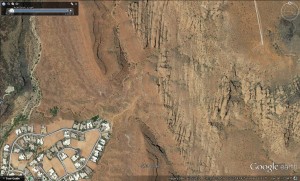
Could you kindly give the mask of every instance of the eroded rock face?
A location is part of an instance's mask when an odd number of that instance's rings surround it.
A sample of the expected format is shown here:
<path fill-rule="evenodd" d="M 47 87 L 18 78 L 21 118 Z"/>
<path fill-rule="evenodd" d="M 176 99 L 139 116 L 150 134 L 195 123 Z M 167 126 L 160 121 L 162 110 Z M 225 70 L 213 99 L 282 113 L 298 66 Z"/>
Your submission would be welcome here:
<path fill-rule="evenodd" d="M 272 67 L 265 71 L 264 65 L 256 64 L 256 61 L 262 61 L 272 55 L 262 55 L 255 60 L 250 56 L 238 54 L 230 47 L 233 36 L 239 36 L 239 32 L 231 32 L 231 26 L 235 26 L 230 19 L 235 9 L 230 7 L 232 3 L 220 2 L 134 2 L 129 4 L 128 13 L 132 20 L 132 25 L 143 42 L 144 48 L 157 49 L 156 58 L 157 84 L 159 88 L 159 94 L 164 103 L 164 107 L 168 115 L 167 122 L 181 151 L 181 154 L 185 161 L 187 169 L 190 174 L 220 174 L 224 173 L 239 174 L 251 173 L 247 164 L 256 159 L 258 160 L 282 162 L 287 161 L 300 162 L 296 157 L 298 151 L 294 149 L 300 144 L 298 131 L 300 127 L 298 110 L 299 104 L 299 77 L 295 74 L 286 77 L 285 82 L 278 83 L 274 80 L 281 75 L 272 73 L 276 68 Z M 279 38 L 281 32 L 282 38 L 289 42 L 293 39 L 293 24 L 281 19 L 280 26 L 281 30 L 274 30 Z M 227 163 L 225 157 L 243 152 L 243 148 L 253 150 L 244 155 L 233 159 L 240 160 L 240 164 L 234 161 Z M 233 135 L 248 138 L 242 131 L 248 132 L 251 143 L 230 140 Z M 224 154 L 227 148 L 226 144 L 241 144 L 240 147 Z M 243 167 L 241 173 L 234 168 L 238 168 L 237 164 Z M 259 154 L 255 154 L 256 150 L 264 150 Z M 239 21 L 244 21 L 245 16 L 241 16 Z M 250 144 L 258 148 L 247 148 Z M 245 37 L 248 32 L 243 32 Z"/>

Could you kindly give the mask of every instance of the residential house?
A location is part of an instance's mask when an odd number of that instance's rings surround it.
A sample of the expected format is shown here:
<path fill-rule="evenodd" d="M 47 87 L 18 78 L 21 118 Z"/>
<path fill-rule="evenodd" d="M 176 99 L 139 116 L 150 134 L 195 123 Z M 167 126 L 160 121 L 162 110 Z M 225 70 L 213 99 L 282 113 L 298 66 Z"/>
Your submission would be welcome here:
<path fill-rule="evenodd" d="M 29 125 L 31 126 L 27 126 L 27 132 L 28 132 L 32 133 L 33 131 L 33 125 Z"/>
<path fill-rule="evenodd" d="M 18 129 L 14 132 L 16 132 L 16 136 L 17 135 L 23 134 L 22 133 L 21 129 Z"/>
<path fill-rule="evenodd" d="M 64 137 L 66 138 L 70 138 L 70 131 L 66 130 L 65 132 L 64 130 Z"/>
<path fill-rule="evenodd" d="M 7 144 L 4 146 L 4 151 L 7 152 L 11 151 L 10 150 L 9 148 L 11 147 Z"/>
<path fill-rule="evenodd" d="M 78 162 L 74 162 L 76 163 L 74 165 L 76 169 L 77 169 L 82 165 Z"/>
<path fill-rule="evenodd" d="M 85 139 L 85 134 L 84 133 L 80 133 L 79 135 L 78 133 L 78 140 L 80 141 L 84 141 Z"/>
<path fill-rule="evenodd" d="M 92 155 L 91 160 L 92 162 L 96 163 L 97 161 L 97 157 L 93 156 Z"/>
<path fill-rule="evenodd" d="M 80 155 L 76 154 L 72 156 L 71 159 L 74 163 L 79 157 L 79 156 Z"/>
<path fill-rule="evenodd" d="M 20 149 L 15 147 L 14 148 L 13 152 L 15 153 L 19 153 L 20 151 Z"/>
<path fill-rule="evenodd" d="M 18 157 L 20 161 L 23 160 L 25 160 L 26 157 L 25 156 L 22 152 L 20 155 L 19 153 L 19 157 Z"/>
<path fill-rule="evenodd" d="M 45 125 L 42 125 L 41 128 L 41 134 L 47 134 L 47 129 Z"/>
<path fill-rule="evenodd" d="M 85 131 L 87 128 L 86 124 L 85 123 L 81 123 L 80 125 L 80 129 L 81 131 Z"/>
<path fill-rule="evenodd" d="M 56 146 L 59 151 L 63 149 L 64 147 L 61 140 L 57 142 L 56 145 Z"/>
<path fill-rule="evenodd" d="M 88 122 L 87 120 L 86 128 L 88 129 L 92 129 L 93 127 L 93 125 L 90 119 Z"/>
<path fill-rule="evenodd" d="M 63 145 L 66 146 L 70 145 L 70 139 L 66 139 L 63 141 Z"/>
<path fill-rule="evenodd" d="M 23 126 L 19 129 L 21 129 L 22 133 L 27 133 L 27 126 Z"/>
<path fill-rule="evenodd" d="M 28 160 L 33 156 L 33 152 L 25 152 L 26 159 Z"/>
<path fill-rule="evenodd" d="M 44 141 L 43 143 L 43 138 L 41 137 L 42 138 L 37 138 L 36 143 L 39 145 L 43 145 Z"/>
<path fill-rule="evenodd" d="M 104 139 L 100 139 L 99 144 L 103 146 L 105 145 L 106 141 Z"/>
<path fill-rule="evenodd" d="M 73 129 L 78 130 L 79 130 L 80 123 L 76 122 L 75 121 L 72 127 Z"/>
<path fill-rule="evenodd" d="M 84 179 L 88 178 L 88 175 L 84 172 L 81 171 L 79 174 L 80 174 L 80 177 Z"/>
<path fill-rule="evenodd" d="M 47 158 L 50 160 L 53 158 L 53 155 L 50 150 L 47 150 L 46 153 Z"/>
<path fill-rule="evenodd" d="M 71 138 L 76 139 L 77 139 L 78 135 L 74 132 L 71 132 Z"/>
<path fill-rule="evenodd" d="M 64 160 L 68 157 L 67 154 L 66 154 L 63 152 L 62 151 L 59 155 L 60 159 L 63 160 Z"/>
<path fill-rule="evenodd" d="M 42 153 L 40 154 L 39 155 L 36 160 L 39 162 L 41 162 L 43 160 L 44 154 Z"/>

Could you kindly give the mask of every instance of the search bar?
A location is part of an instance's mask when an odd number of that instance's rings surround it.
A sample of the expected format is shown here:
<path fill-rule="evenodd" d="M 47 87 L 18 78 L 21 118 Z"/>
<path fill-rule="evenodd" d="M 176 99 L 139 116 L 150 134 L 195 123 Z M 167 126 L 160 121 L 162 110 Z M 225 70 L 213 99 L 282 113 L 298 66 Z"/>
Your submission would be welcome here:
<path fill-rule="evenodd" d="M 72 14 L 74 12 L 73 8 L 36 8 L 32 9 L 26 8 L 9 8 L 7 11 L 8 14 Z"/>

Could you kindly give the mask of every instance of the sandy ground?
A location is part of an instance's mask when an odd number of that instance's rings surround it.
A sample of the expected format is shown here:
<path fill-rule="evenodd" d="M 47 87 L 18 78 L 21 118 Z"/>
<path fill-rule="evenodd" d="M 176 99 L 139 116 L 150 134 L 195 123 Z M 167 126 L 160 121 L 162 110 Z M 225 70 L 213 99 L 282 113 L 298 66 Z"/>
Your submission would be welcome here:
<path fill-rule="evenodd" d="M 14 168 L 21 168 L 21 170 L 24 169 L 27 163 L 27 161 L 19 161 L 18 158 L 19 155 L 15 153 L 13 153 L 11 157 L 11 163 Z"/>
<path fill-rule="evenodd" d="M 67 172 L 71 173 L 76 171 L 76 169 L 74 165 L 74 164 L 70 158 L 69 156 L 68 158 L 66 158 L 63 162 L 65 165 L 67 169 Z"/>
<path fill-rule="evenodd" d="M 54 158 L 50 160 L 48 158 L 44 157 L 43 163 L 43 167 L 46 172 L 48 173 L 51 168 L 53 168 L 56 172 L 59 177 L 63 176 L 65 173 L 63 166 L 60 161 L 56 158 Z"/>
<path fill-rule="evenodd" d="M 74 148 L 79 148 L 81 151 L 81 155 L 86 158 L 89 156 L 100 135 L 100 132 L 97 130 L 93 130 L 86 133 L 85 134 L 85 141 L 79 141 L 72 139 L 71 142 L 70 146 Z"/>
<path fill-rule="evenodd" d="M 58 141 L 63 139 L 64 138 L 63 131 L 59 131 L 59 132 L 53 134 L 53 135 L 45 137 L 44 139 L 44 143 L 43 147 L 45 147 L 47 149 L 51 147 L 51 145 L 52 147 L 54 143 L 58 142 Z"/>
<path fill-rule="evenodd" d="M 99 163 L 95 168 L 94 180 L 133 180 L 134 176 L 181 175 L 255 175 L 261 173 L 249 170 L 249 163 L 256 161 L 267 163 L 275 162 L 299 162 L 300 151 L 296 149 L 300 139 L 296 130 L 299 130 L 299 103 L 297 93 L 297 73 L 300 67 L 294 58 L 276 52 L 276 42 L 281 49 L 285 49 L 279 37 L 280 8 L 284 2 L 258 1 L 263 31 L 264 45 L 260 45 L 260 35 L 253 1 L 213 1 L 209 2 L 201 1 L 140 2 L 82 1 L 80 5 L 80 15 L 76 17 L 37 17 L 37 28 L 42 44 L 41 60 L 36 71 L 43 97 L 41 104 L 36 110 L 36 117 L 42 115 L 45 122 L 56 122 L 48 111 L 55 106 L 60 107 L 59 118 L 83 120 L 97 114 L 112 122 L 113 135 Z M 58 122 L 50 129 L 56 129 L 63 122 Z M 284 174 L 293 174 L 292 169 Z"/>

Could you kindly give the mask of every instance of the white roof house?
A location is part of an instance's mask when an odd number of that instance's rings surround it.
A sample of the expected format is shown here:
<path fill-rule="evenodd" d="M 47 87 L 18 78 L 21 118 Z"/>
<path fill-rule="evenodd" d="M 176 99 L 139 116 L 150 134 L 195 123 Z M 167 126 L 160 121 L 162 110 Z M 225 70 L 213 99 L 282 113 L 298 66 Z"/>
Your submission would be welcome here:
<path fill-rule="evenodd" d="M 61 160 L 63 160 L 67 158 L 68 157 L 67 154 L 66 154 L 63 152 L 61 152 L 60 156 Z"/>
<path fill-rule="evenodd" d="M 67 178 L 69 178 L 69 181 L 73 181 L 74 179 L 75 178 L 71 175 Z"/>
<path fill-rule="evenodd" d="M 64 137 L 66 138 L 70 138 L 70 131 L 66 130 L 65 132 L 64 130 Z"/>
<path fill-rule="evenodd" d="M 79 157 L 79 155 L 75 154 L 77 155 L 73 155 L 71 158 L 71 159 L 74 163 Z"/>
<path fill-rule="evenodd" d="M 27 136 L 23 136 L 25 137 L 23 138 L 25 142 L 29 142 L 30 140 L 29 136 L 25 135 Z"/>
<path fill-rule="evenodd" d="M 37 162 L 38 161 L 34 160 L 30 162 L 29 165 L 32 166 L 37 164 Z"/>
<path fill-rule="evenodd" d="M 43 145 L 44 141 L 43 143 L 43 138 L 38 138 L 37 140 L 37 144 L 42 145 Z"/>
<path fill-rule="evenodd" d="M 79 180 L 80 179 L 80 175 L 78 173 L 74 173 L 73 176 L 75 180 Z"/>
<path fill-rule="evenodd" d="M 86 178 L 88 176 L 85 172 L 81 172 L 80 174 L 81 178 Z"/>
<path fill-rule="evenodd" d="M 105 141 L 104 139 L 100 139 L 100 143 L 103 147 L 104 146 L 106 142 Z"/>
<path fill-rule="evenodd" d="M 44 154 L 40 154 L 37 158 L 38 163 L 39 162 L 43 160 L 43 158 Z"/>
<path fill-rule="evenodd" d="M 3 161 L 2 161 L 5 166 L 7 163 L 7 159 L 3 158 Z"/>
<path fill-rule="evenodd" d="M 77 162 L 74 164 L 75 168 L 78 168 L 82 165 L 78 162 Z"/>
<path fill-rule="evenodd" d="M 32 171 L 36 173 L 37 172 L 39 171 L 38 168 L 34 167 L 33 166 Z"/>
<path fill-rule="evenodd" d="M 9 149 L 10 147 L 7 143 L 4 147 L 4 151 L 9 152 Z"/>
<path fill-rule="evenodd" d="M 105 131 L 106 131 L 110 130 L 110 126 L 109 123 L 103 123 L 101 124 L 104 130 Z"/>
<path fill-rule="evenodd" d="M 20 149 L 15 147 L 14 148 L 13 152 L 15 153 L 19 153 L 20 151 Z"/>
<path fill-rule="evenodd" d="M 103 149 L 103 146 L 99 144 L 98 144 L 96 149 L 100 151 L 104 150 Z"/>
<path fill-rule="evenodd" d="M 37 174 L 38 177 L 42 177 L 43 175 L 39 170 Z"/>
<path fill-rule="evenodd" d="M 83 156 L 81 159 L 80 157 L 80 160 L 78 161 L 83 162 L 86 160 Z"/>
<path fill-rule="evenodd" d="M 63 141 L 63 145 L 67 146 L 70 145 L 70 139 L 65 139 L 67 140 Z"/>
<path fill-rule="evenodd" d="M 88 122 L 87 123 L 87 129 L 89 129 L 93 128 L 93 125 L 91 121 L 90 121 Z"/>
<path fill-rule="evenodd" d="M 25 155 L 23 153 L 19 155 L 19 160 L 25 160 Z"/>
<path fill-rule="evenodd" d="M 58 177 L 59 176 L 55 173 L 54 172 L 51 176 L 52 179 L 56 180 Z"/>
<path fill-rule="evenodd" d="M 99 156 L 99 151 L 97 150 L 94 151 L 94 156 L 97 157 Z"/>
<path fill-rule="evenodd" d="M 16 135 L 20 135 L 22 133 L 21 130 L 22 129 L 17 129 L 16 131 L 15 129 Z"/>
<path fill-rule="evenodd" d="M 48 171 L 50 175 L 54 174 L 55 172 L 53 168 L 52 168 Z"/>
<path fill-rule="evenodd" d="M 97 161 L 97 157 L 93 156 L 92 155 L 91 160 L 92 162 L 96 163 Z"/>

